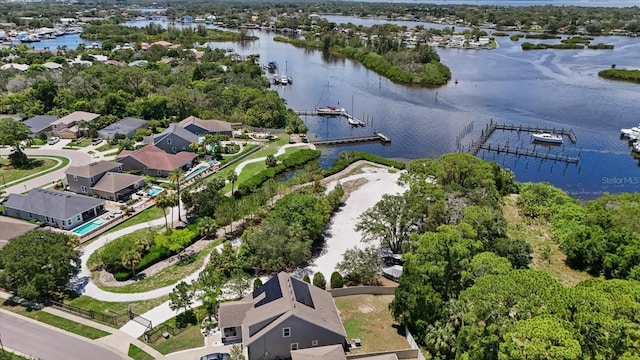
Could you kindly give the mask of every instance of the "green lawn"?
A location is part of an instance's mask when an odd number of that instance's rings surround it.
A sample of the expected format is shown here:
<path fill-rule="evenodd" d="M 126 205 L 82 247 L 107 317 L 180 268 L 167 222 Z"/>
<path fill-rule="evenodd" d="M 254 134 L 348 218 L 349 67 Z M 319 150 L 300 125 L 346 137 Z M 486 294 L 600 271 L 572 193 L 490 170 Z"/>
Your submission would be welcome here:
<path fill-rule="evenodd" d="M 19 182 L 11 184 L 10 183 L 27 177 L 43 171 L 50 170 L 59 162 L 50 158 L 40 158 L 30 157 L 31 163 L 32 165 L 23 169 L 14 169 L 10 167 L 8 158 L 0 158 L 0 169 L 2 170 L 2 174 L 0 188 L 3 188 L 5 184 L 12 186 L 20 183 Z"/>
<path fill-rule="evenodd" d="M 27 358 L 20 356 L 8 351 L 0 349 L 0 360 L 23 360 Z"/>
<path fill-rule="evenodd" d="M 202 267 L 206 256 L 213 248 L 221 243 L 221 239 L 213 242 L 190 260 L 172 265 L 166 268 L 153 276 L 147 277 L 132 284 L 120 287 L 106 287 L 98 284 L 99 287 L 107 291 L 118 293 L 129 293 L 144 292 L 152 290 L 177 283 L 182 279 Z"/>
<path fill-rule="evenodd" d="M 113 145 L 111 144 L 107 141 L 102 145 L 96 148 L 96 150 L 100 152 L 104 152 L 110 150 L 118 148 L 118 145 Z"/>
<path fill-rule="evenodd" d="M 4 300 L 1 307 L 5 309 L 30 318 L 50 325 L 70 332 L 90 339 L 97 339 L 109 335 L 109 333 L 89 326 L 85 325 L 54 315 L 38 310 L 31 310 L 19 305 L 11 304 Z"/>
<path fill-rule="evenodd" d="M 155 206 L 154 206 L 142 211 L 111 229 L 104 234 L 106 234 L 126 228 L 130 226 L 139 224 L 147 222 L 153 220 L 161 218 L 163 215 L 163 211 L 159 208 Z M 167 210 L 168 212 L 171 210 Z"/>
<path fill-rule="evenodd" d="M 181 332 L 167 339 L 161 337 L 155 342 L 149 345 L 163 354 L 166 354 L 181 350 L 202 347 L 204 342 L 203 334 L 201 334 L 199 325 L 190 325 Z M 175 323 L 175 317 L 166 322 L 173 326 Z"/>
<path fill-rule="evenodd" d="M 76 139 L 71 141 L 67 146 L 68 147 L 86 147 L 91 145 L 92 140 L 88 138 L 79 138 L 81 139 Z"/>
<path fill-rule="evenodd" d="M 142 314 L 160 305 L 169 299 L 168 295 L 148 300 L 126 303 L 128 302 L 108 302 L 102 301 L 86 296 L 82 296 L 69 300 L 65 300 L 65 303 L 85 310 L 90 310 L 103 314 L 116 316 L 123 315 L 122 319 L 117 319 L 123 323 L 113 324 L 105 324 L 116 327 L 120 327 L 129 320 L 126 315 L 129 308 L 136 314 Z"/>
<path fill-rule="evenodd" d="M 133 359 L 136 360 L 153 360 L 154 358 L 143 350 L 132 344 L 130 344 L 128 352 L 128 356 Z"/>

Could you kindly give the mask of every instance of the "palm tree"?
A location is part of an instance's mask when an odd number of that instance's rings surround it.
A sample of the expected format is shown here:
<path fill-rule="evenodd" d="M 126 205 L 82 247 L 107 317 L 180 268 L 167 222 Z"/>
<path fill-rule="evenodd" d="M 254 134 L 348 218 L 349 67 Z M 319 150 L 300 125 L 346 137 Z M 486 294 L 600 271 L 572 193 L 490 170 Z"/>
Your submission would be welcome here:
<path fill-rule="evenodd" d="M 126 268 L 132 270 L 132 277 L 136 277 L 135 270 L 136 266 L 138 266 L 141 260 L 141 256 L 139 252 L 134 249 L 135 250 L 131 250 L 123 255 L 122 260 L 122 265 Z"/>
<path fill-rule="evenodd" d="M 172 170 L 169 175 L 169 179 L 171 182 L 176 184 L 177 188 L 177 194 L 178 198 L 177 202 L 178 210 L 178 215 L 179 221 L 182 221 L 181 217 L 180 206 L 180 186 L 181 182 L 184 178 L 184 172 L 181 168 L 177 168 L 173 170 Z"/>
<path fill-rule="evenodd" d="M 216 220 L 205 216 L 200 219 L 198 223 L 198 228 L 200 235 L 206 238 L 216 234 L 218 227 Z"/>
<path fill-rule="evenodd" d="M 232 170 L 232 171 L 229 172 L 226 179 L 232 183 L 232 188 L 231 193 L 233 196 L 235 181 L 239 180 L 238 179 L 238 176 L 236 172 Z"/>
<path fill-rule="evenodd" d="M 288 140 L 289 144 L 291 142 L 290 135 L 294 133 L 294 130 L 292 126 L 286 126 L 285 131 L 288 135 Z"/>
<path fill-rule="evenodd" d="M 189 148 L 194 152 L 196 153 L 200 153 L 201 151 L 200 144 L 197 143 L 197 142 L 193 142 L 189 144 Z"/>
<path fill-rule="evenodd" d="M 169 196 L 164 193 L 160 193 L 162 194 L 158 194 L 155 198 L 155 205 L 162 209 L 164 215 L 166 228 L 167 230 L 169 229 L 166 211 L 166 209 L 172 206 L 173 200 Z"/>

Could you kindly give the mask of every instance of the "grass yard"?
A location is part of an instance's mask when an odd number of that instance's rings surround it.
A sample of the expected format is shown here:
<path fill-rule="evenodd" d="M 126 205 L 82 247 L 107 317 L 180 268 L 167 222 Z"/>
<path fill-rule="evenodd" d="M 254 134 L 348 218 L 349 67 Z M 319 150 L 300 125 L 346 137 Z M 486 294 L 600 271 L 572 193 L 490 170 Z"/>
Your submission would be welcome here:
<path fill-rule="evenodd" d="M 20 356 L 8 351 L 0 349 L 0 360 L 23 360 L 27 359 L 27 358 Z"/>
<path fill-rule="evenodd" d="M 114 227 L 104 234 L 111 233 L 131 226 L 147 222 L 153 220 L 157 219 L 162 218 L 163 212 L 159 207 L 153 206 L 140 212 L 125 221 Z M 168 212 L 171 210 L 167 210 Z"/>
<path fill-rule="evenodd" d="M 17 185 L 19 182 L 11 184 L 10 183 L 33 175 L 40 172 L 54 168 L 59 162 L 50 158 L 41 158 L 29 157 L 31 165 L 23 169 L 14 169 L 10 167 L 8 158 L 0 158 L 0 168 L 2 171 L 2 183 L 0 184 L 0 188 L 6 184 L 9 186 Z"/>
<path fill-rule="evenodd" d="M 390 295 L 378 296 L 380 295 L 355 295 L 353 296 L 339 297 L 334 299 L 344 324 L 348 340 L 355 338 L 361 339 L 362 345 L 360 349 L 351 349 L 350 354 L 357 354 L 371 352 L 392 350 L 409 349 L 410 347 L 404 335 L 404 329 L 393 318 L 388 308 L 389 304 L 394 297 Z"/>
<path fill-rule="evenodd" d="M 154 358 L 143 350 L 132 344 L 130 344 L 128 352 L 128 356 L 133 359 L 136 360 L 153 360 Z"/>
<path fill-rule="evenodd" d="M 161 353 L 166 354 L 181 350 L 202 347 L 204 343 L 204 338 L 201 332 L 199 325 L 190 325 L 183 329 L 177 329 L 182 332 L 170 336 L 167 340 L 160 336 L 158 338 L 155 342 L 150 343 L 149 345 Z M 168 320 L 164 323 L 160 325 L 156 325 L 156 327 L 160 327 L 164 324 L 170 325 L 171 327 L 175 328 L 175 317 Z"/>
<path fill-rule="evenodd" d="M 169 300 L 169 295 L 147 300 L 127 303 L 128 302 L 108 302 L 102 301 L 86 296 L 82 296 L 69 300 L 65 300 L 65 303 L 85 310 L 91 310 L 99 313 L 116 316 L 119 314 L 123 315 L 122 324 L 117 325 L 111 324 L 107 324 L 107 325 L 120 327 L 125 324 L 128 320 L 127 312 L 129 307 L 135 314 L 142 314 L 152 309 Z"/>
<path fill-rule="evenodd" d="M 31 310 L 26 308 L 21 305 L 14 304 L 4 300 L 0 306 L 2 308 L 30 318 L 70 332 L 90 339 L 97 339 L 109 335 L 109 333 L 101 330 L 54 315 L 38 310 Z"/>
<path fill-rule="evenodd" d="M 562 252 L 557 243 L 553 240 L 550 227 L 546 224 L 533 222 L 521 216 L 517 204 L 517 195 L 511 195 L 503 198 L 502 212 L 507 222 L 507 233 L 510 238 L 519 238 L 528 242 L 533 247 L 533 252 L 532 267 L 545 272 L 566 286 L 572 286 L 584 280 L 592 278 L 588 273 L 574 270 L 566 265 L 566 255 Z"/>
<path fill-rule="evenodd" d="M 205 248 L 190 259 L 182 262 L 176 263 L 168 267 L 156 274 L 138 281 L 134 283 L 120 287 L 107 287 L 97 282 L 97 285 L 104 290 L 116 293 L 129 293 L 144 292 L 156 289 L 176 283 L 187 276 L 193 273 L 198 269 L 203 266 L 206 255 L 216 246 L 220 244 L 222 240 L 214 241 Z"/>
<path fill-rule="evenodd" d="M 92 140 L 88 138 L 82 138 L 73 140 L 68 144 L 67 143 L 67 147 L 73 147 L 71 148 L 78 147 L 86 147 L 91 145 Z"/>
<path fill-rule="evenodd" d="M 95 150 L 100 152 L 104 152 L 110 150 L 119 148 L 118 147 L 118 145 L 114 145 L 110 144 L 111 143 L 107 141 L 102 145 L 96 148 Z"/>

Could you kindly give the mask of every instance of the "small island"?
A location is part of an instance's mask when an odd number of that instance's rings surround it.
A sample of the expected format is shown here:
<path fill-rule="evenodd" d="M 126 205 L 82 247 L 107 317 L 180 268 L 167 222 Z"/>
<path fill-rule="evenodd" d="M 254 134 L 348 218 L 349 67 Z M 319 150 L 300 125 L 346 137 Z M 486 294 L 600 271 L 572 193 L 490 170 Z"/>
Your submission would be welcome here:
<path fill-rule="evenodd" d="M 598 73 L 598 76 L 606 79 L 632 82 L 636 83 L 640 83 L 640 70 L 636 69 L 615 69 L 615 65 L 612 65 L 612 68 L 610 69 L 603 70 Z"/>
<path fill-rule="evenodd" d="M 586 47 L 595 50 L 610 50 L 614 48 L 614 45 L 600 43 L 591 45 L 591 42 L 594 38 L 577 36 L 576 36 L 561 40 L 559 44 L 550 44 L 542 43 L 534 44 L 527 42 L 521 43 L 521 48 L 524 50 L 543 50 L 548 49 L 571 50 L 578 50 L 583 49 Z M 526 35 L 526 38 L 542 39 L 559 38 L 555 36 L 547 34 L 535 34 L 533 35 Z"/>

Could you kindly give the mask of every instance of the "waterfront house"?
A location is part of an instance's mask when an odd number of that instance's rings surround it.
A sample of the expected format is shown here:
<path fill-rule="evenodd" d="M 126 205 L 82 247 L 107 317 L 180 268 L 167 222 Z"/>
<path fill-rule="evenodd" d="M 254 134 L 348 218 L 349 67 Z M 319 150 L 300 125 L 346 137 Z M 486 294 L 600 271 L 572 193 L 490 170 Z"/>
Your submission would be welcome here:
<path fill-rule="evenodd" d="M 33 138 L 39 137 L 43 134 L 47 134 L 51 132 L 53 122 L 59 119 L 59 117 L 54 115 L 38 115 L 24 121 L 24 124 L 28 126 L 31 129 Z"/>
<path fill-rule="evenodd" d="M 148 136 L 143 139 L 143 143 L 148 144 L 152 144 L 168 153 L 176 154 L 181 151 L 192 151 L 189 146 L 192 143 L 197 143 L 199 139 L 197 135 L 174 123 L 169 125 L 167 129 L 161 133 L 153 136 Z"/>
<path fill-rule="evenodd" d="M 194 116 L 189 116 L 178 123 L 179 126 L 189 131 L 194 134 L 198 135 L 211 134 L 215 134 L 226 135 L 231 136 L 233 131 L 231 123 L 226 122 L 218 120 L 203 120 Z"/>
<path fill-rule="evenodd" d="M 148 144 L 134 151 L 125 150 L 120 153 L 116 160 L 122 164 L 123 171 L 138 171 L 145 175 L 166 177 L 173 169 L 180 168 L 186 170 L 190 169 L 193 162 L 197 157 L 197 154 L 183 151 L 176 154 L 170 154 L 152 144 Z"/>
<path fill-rule="evenodd" d="M 346 333 L 331 294 L 319 288 L 292 277 L 284 272 L 280 272 L 240 301 L 221 303 L 219 310 L 219 326 L 221 330 L 222 342 L 226 344 L 241 342 L 247 350 L 249 360 L 254 360 L 267 357 L 274 358 L 291 358 L 291 352 L 300 349 L 333 345 L 345 346 Z"/>
<path fill-rule="evenodd" d="M 25 194 L 10 194 L 3 204 L 3 214 L 8 216 L 30 221 L 34 220 L 39 221 L 47 225 L 67 230 L 74 228 L 95 217 L 104 212 L 105 206 L 105 200 L 77 194 L 70 192 L 47 189 L 34 188 Z"/>
<path fill-rule="evenodd" d="M 117 122 L 109 125 L 101 130 L 97 131 L 99 136 L 104 139 L 111 139 L 115 138 L 116 134 L 121 134 L 128 138 L 132 138 L 135 134 L 137 129 L 142 128 L 147 126 L 147 121 L 141 119 L 129 117 L 125 117 Z"/>
<path fill-rule="evenodd" d="M 81 111 L 76 111 L 57 120 L 52 123 L 52 134 L 60 138 L 67 139 L 73 139 L 85 135 L 86 130 L 84 125 L 88 122 L 96 120 L 100 118 L 100 114 Z"/>
<path fill-rule="evenodd" d="M 81 194 L 94 195 L 106 199 L 114 201 L 118 201 L 126 199 L 145 185 L 144 177 L 137 175 L 122 173 L 123 164 L 118 162 L 110 161 L 100 161 L 83 166 L 70 166 L 65 172 L 67 185 L 69 190 Z"/>

